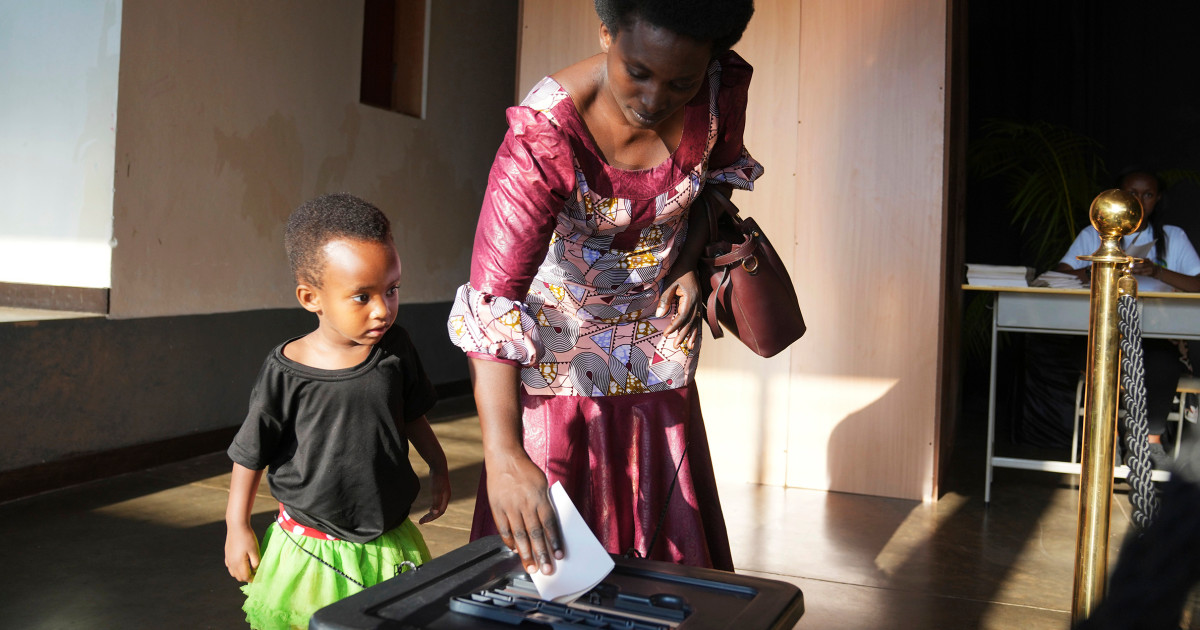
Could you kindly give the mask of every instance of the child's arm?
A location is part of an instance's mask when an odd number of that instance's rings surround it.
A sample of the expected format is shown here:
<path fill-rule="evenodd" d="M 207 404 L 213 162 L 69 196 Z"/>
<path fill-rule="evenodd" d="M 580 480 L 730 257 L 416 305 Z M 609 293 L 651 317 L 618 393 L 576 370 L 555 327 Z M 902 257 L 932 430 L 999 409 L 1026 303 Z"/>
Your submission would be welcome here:
<path fill-rule="evenodd" d="M 249 521 L 257 491 L 263 471 L 250 469 L 234 462 L 232 472 L 226 517 L 227 535 L 225 546 L 225 564 L 232 576 L 242 582 L 251 582 L 260 560 L 258 542 Z"/>
<path fill-rule="evenodd" d="M 408 438 L 430 468 L 432 502 L 430 511 L 419 519 L 419 523 L 424 524 L 436 519 L 445 513 L 451 496 L 446 457 L 426 417 L 423 415 L 415 420 L 406 423 L 405 428 Z"/>

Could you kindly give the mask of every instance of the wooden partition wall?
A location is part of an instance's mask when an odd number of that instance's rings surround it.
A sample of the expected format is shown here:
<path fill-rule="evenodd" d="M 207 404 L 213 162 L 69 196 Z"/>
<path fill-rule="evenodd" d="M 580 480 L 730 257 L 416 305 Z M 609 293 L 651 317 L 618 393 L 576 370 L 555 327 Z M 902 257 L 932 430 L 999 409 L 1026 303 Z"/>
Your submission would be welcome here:
<path fill-rule="evenodd" d="M 946 144 L 947 10 L 946 0 L 758 0 L 750 28 L 735 49 L 756 68 L 750 96 L 745 145 L 767 167 L 754 192 L 734 195 L 744 215 L 756 217 L 790 265 L 810 330 L 806 337 L 778 357 L 759 359 L 731 338 L 705 341 L 698 382 L 719 478 L 924 500 L 936 497 L 936 460 L 941 392 L 939 367 L 944 301 L 942 258 L 946 250 L 944 194 Z M 543 76 L 599 50 L 597 21 L 590 2 L 523 0 L 517 93 L 522 95 Z"/>

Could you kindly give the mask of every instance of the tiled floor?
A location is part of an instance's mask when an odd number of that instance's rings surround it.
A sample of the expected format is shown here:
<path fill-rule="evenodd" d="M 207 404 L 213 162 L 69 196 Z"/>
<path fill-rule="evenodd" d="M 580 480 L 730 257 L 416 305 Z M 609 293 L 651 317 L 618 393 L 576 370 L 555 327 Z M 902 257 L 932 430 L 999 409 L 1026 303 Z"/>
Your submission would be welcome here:
<path fill-rule="evenodd" d="M 977 454 L 964 447 L 970 460 L 957 485 L 934 504 L 796 489 L 725 484 L 720 488 L 737 566 L 745 573 L 792 582 L 803 589 L 807 610 L 797 628 L 900 629 L 916 628 L 1067 629 L 1072 586 L 1077 493 L 1064 476 L 998 470 L 991 508 L 983 506 Z M 4 586 L 0 588 L 0 626 L 7 628 L 244 628 L 237 585 L 224 569 L 222 552 L 229 463 L 221 453 L 0 505 L 0 536 L 4 541 Z M 422 529 L 435 556 L 466 543 L 480 463 L 479 430 L 474 415 L 439 420 L 434 427 L 450 459 L 455 498 L 446 516 Z M 1121 485 L 1114 506 L 1111 554 L 1115 560 L 1125 529 L 1127 504 Z M 264 487 L 254 519 L 260 533 L 270 521 L 274 507 Z M 425 510 L 423 498 L 413 510 Z"/>

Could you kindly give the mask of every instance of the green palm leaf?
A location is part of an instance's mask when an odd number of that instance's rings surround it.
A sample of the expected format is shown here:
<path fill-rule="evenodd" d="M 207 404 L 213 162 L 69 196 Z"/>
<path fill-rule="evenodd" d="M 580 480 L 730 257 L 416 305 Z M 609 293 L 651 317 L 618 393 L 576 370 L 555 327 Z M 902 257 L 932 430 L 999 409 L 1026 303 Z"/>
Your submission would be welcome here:
<path fill-rule="evenodd" d="M 1051 267 L 1068 247 L 1082 227 L 1091 201 L 1098 192 L 1105 170 L 1100 154 L 1102 147 L 1098 142 L 1068 128 L 1044 122 L 1029 123 L 991 119 L 982 128 L 983 134 L 968 150 L 968 165 L 972 172 L 983 178 L 1000 178 L 1011 192 L 1007 205 L 1012 213 L 1011 219 L 1021 230 L 1032 253 L 1039 271 Z"/>

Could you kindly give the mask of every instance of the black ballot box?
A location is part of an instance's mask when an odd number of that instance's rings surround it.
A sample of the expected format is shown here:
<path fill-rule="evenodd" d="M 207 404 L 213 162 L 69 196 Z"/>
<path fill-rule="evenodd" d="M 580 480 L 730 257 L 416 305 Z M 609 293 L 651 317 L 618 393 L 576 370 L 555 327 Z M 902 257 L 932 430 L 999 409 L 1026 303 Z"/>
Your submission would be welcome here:
<path fill-rule="evenodd" d="M 411 630 L 415 629 L 444 630 L 505 628 L 589 629 L 608 628 L 627 630 L 758 630 L 791 629 L 804 611 L 802 592 L 793 585 L 779 581 L 648 560 L 614 556 L 615 567 L 602 583 L 568 606 L 541 600 L 521 565 L 519 556 L 506 548 L 497 535 L 478 540 L 435 559 L 421 566 L 317 611 L 310 621 L 309 630 Z"/>

